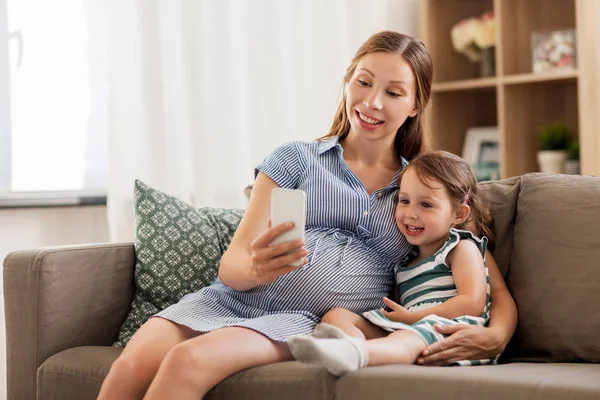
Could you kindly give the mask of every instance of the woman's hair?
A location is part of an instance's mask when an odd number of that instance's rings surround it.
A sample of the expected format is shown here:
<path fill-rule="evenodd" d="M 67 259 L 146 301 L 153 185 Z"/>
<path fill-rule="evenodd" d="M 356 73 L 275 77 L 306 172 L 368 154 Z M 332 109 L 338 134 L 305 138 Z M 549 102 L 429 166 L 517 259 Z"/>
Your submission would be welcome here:
<path fill-rule="evenodd" d="M 470 214 L 464 222 L 455 228 L 468 230 L 479 236 L 487 236 L 490 248 L 494 248 L 493 221 L 490 211 L 480 196 L 476 179 L 469 164 L 464 160 L 456 155 L 445 151 L 433 151 L 423 153 L 413 159 L 409 165 L 400 174 L 400 181 L 406 170 L 413 169 L 421 181 L 426 185 L 426 179 L 432 179 L 442 184 L 446 190 L 456 210 L 463 204 L 470 206 Z"/>
<path fill-rule="evenodd" d="M 399 158 L 403 157 L 410 161 L 423 150 L 425 141 L 423 125 L 423 116 L 424 110 L 430 99 L 433 70 L 432 58 L 420 40 L 403 34 L 391 31 L 383 31 L 372 36 L 359 48 L 347 70 L 344 79 L 344 85 L 348 83 L 353 75 L 358 64 L 363 57 L 370 54 L 380 52 L 402 55 L 411 68 L 416 79 L 416 88 L 415 105 L 418 111 L 414 117 L 409 117 L 397 131 L 395 139 L 395 148 Z M 320 139 L 324 139 L 337 136 L 340 140 L 345 138 L 351 129 L 346 109 L 346 97 L 345 92 L 339 104 L 329 133 Z"/>

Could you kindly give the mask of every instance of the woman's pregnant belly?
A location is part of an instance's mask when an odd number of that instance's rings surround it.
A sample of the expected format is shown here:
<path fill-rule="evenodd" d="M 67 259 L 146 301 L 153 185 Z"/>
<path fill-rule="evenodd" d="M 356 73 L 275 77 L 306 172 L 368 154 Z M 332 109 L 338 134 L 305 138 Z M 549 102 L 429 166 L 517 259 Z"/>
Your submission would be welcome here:
<path fill-rule="evenodd" d="M 265 310 L 272 312 L 297 311 L 308 311 L 320 317 L 333 307 L 342 307 L 359 313 L 383 306 L 383 297 L 389 295 L 394 282 L 392 262 L 379 260 L 363 248 L 358 241 L 349 242 L 343 238 L 325 237 L 320 241 L 307 239 L 306 246 L 309 251 L 309 264 L 297 270 L 282 276 L 272 284 L 260 286 L 246 293 L 250 296 L 257 296 L 252 303 L 260 302 Z"/>

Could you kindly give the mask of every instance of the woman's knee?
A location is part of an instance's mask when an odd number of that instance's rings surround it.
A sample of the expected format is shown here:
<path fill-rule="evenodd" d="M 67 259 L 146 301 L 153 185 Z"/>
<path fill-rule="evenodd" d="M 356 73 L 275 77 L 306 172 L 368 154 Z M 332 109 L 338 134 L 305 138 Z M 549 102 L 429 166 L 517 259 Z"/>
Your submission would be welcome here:
<path fill-rule="evenodd" d="M 206 364 L 198 356 L 199 351 L 198 346 L 193 346 L 188 340 L 173 347 L 169 352 L 165 358 L 165 367 L 182 371 L 196 371 Z"/>
<path fill-rule="evenodd" d="M 135 380 L 144 380 L 151 379 L 159 368 L 147 362 L 147 358 L 143 354 L 131 353 L 122 355 L 115 361 L 111 367 L 110 372 L 113 377 L 129 382 Z"/>

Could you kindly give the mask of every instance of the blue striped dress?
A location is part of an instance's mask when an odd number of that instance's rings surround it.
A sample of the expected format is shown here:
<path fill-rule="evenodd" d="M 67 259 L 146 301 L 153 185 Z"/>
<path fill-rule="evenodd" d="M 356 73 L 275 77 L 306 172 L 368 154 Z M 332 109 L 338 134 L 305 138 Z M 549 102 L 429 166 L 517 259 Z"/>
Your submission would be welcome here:
<path fill-rule="evenodd" d="M 309 252 L 309 264 L 300 269 L 282 276 L 274 282 L 242 292 L 231 289 L 218 280 L 197 292 L 185 296 L 177 303 L 156 315 L 200 332 L 206 332 L 229 326 L 245 327 L 259 332 L 276 341 L 286 342 L 289 336 L 297 334 L 310 334 L 323 315 L 333 307 L 342 307 L 359 314 L 366 311 L 383 306 L 382 298 L 390 293 L 394 283 L 394 265 L 409 254 L 411 247 L 396 227 L 394 214 L 398 172 L 388 186 L 368 194 L 364 186 L 343 160 L 343 147 L 334 138 L 322 141 L 287 143 L 276 149 L 257 167 L 256 172 L 263 172 L 283 188 L 297 188 L 305 191 L 307 203 L 305 246 Z"/>
<path fill-rule="evenodd" d="M 478 316 L 471 316 L 467 315 L 449 319 L 432 314 L 427 316 L 411 325 L 389 320 L 379 309 L 369 311 L 362 314 L 369 321 L 385 330 L 392 332 L 398 330 L 410 330 L 418 335 L 429 345 L 441 340 L 446 337 L 434 329 L 435 324 L 444 325 L 467 324 L 484 326 L 489 322 L 491 305 L 489 275 L 485 260 L 485 253 L 487 245 L 487 237 L 479 239 L 470 232 L 451 228 L 447 240 L 441 248 L 432 255 L 412 266 L 408 266 L 418 253 L 413 253 L 395 267 L 397 285 L 401 305 L 409 311 L 418 311 L 430 308 L 441 304 L 457 295 L 457 289 L 452 274 L 451 268 L 445 260 L 460 240 L 471 240 L 477 245 L 484 259 L 484 270 L 486 277 L 486 303 L 482 314 Z M 498 357 L 494 359 L 476 360 L 463 360 L 452 364 L 458 365 L 478 365 L 495 363 Z"/>

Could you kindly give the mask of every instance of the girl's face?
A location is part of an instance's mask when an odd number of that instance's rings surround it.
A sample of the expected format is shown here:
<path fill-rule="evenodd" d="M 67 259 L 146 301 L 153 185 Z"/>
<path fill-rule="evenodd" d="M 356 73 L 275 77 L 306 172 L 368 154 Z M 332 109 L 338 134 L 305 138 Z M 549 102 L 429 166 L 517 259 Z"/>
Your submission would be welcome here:
<path fill-rule="evenodd" d="M 346 110 L 351 127 L 349 134 L 369 140 L 376 140 L 386 138 L 393 140 L 398 129 L 408 117 L 414 117 L 417 113 L 415 106 L 416 82 L 412 69 L 402 56 L 383 52 L 378 52 L 364 56 L 359 62 L 350 80 L 346 85 Z"/>
<path fill-rule="evenodd" d="M 433 179 L 426 179 L 423 183 L 413 168 L 409 166 L 403 175 L 401 180 L 395 216 L 397 226 L 410 244 L 420 247 L 421 253 L 426 252 L 429 256 L 439 249 L 447 239 L 450 228 L 463 222 L 469 214 L 469 207 L 463 204 L 456 210 L 443 184 Z"/>

